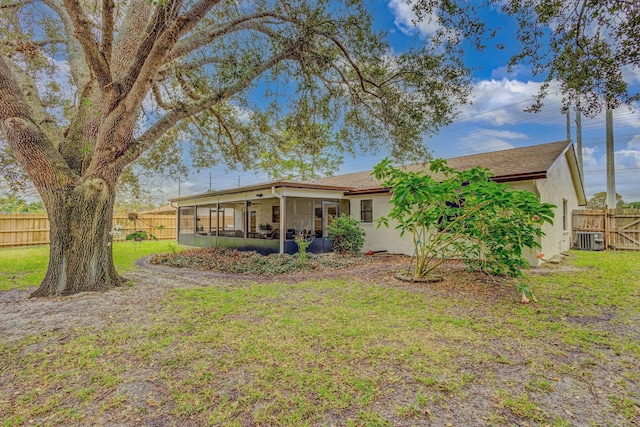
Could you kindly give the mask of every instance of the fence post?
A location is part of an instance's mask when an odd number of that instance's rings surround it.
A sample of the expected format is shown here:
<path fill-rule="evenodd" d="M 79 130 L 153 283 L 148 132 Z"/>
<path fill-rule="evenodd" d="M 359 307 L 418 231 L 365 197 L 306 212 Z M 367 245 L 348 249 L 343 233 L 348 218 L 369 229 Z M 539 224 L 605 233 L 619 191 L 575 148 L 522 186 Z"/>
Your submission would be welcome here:
<path fill-rule="evenodd" d="M 605 232 L 605 240 L 604 245 L 606 251 L 610 248 L 611 231 L 610 222 L 610 210 L 608 206 L 609 205 L 605 206 L 604 214 Z"/>

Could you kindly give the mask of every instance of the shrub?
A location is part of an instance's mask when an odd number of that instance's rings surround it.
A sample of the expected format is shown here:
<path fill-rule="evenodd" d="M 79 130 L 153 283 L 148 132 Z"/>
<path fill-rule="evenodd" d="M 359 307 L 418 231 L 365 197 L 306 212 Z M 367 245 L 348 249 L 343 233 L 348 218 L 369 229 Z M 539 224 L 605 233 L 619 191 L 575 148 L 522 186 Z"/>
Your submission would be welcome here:
<path fill-rule="evenodd" d="M 378 225 L 388 225 L 389 219 L 394 219 L 401 234 L 412 233 L 415 247 L 415 262 L 414 277 L 424 277 L 449 258 L 461 257 L 470 265 L 481 259 L 481 269 L 489 273 L 521 277 L 523 269 L 529 265 L 522 255 L 523 248 L 540 248 L 538 238 L 544 235 L 540 227 L 545 222 L 552 223 L 554 205 L 539 202 L 534 193 L 513 189 L 505 184 L 496 183 L 488 169 L 477 167 L 469 170 L 459 171 L 448 166 L 444 160 L 434 160 L 430 165 L 430 176 L 420 172 L 409 172 L 394 168 L 387 158 L 374 168 L 374 176 L 383 182 L 383 186 L 392 187 L 392 209 L 388 217 L 378 219 Z"/>
<path fill-rule="evenodd" d="M 360 267 L 370 262 L 371 257 L 342 257 L 326 256 L 309 258 L 304 264 L 300 263 L 299 257 L 285 254 L 275 254 L 264 256 L 252 251 L 239 251 L 227 248 L 219 247 L 215 248 L 193 248 L 179 252 L 153 255 L 150 259 L 150 263 L 179 268 L 190 268 L 213 271 L 224 273 L 270 275 L 286 274 L 301 271 L 313 271 L 330 270 Z"/>
<path fill-rule="evenodd" d="M 305 236 L 305 233 L 298 233 L 295 237 L 295 241 L 298 247 L 298 259 L 300 264 L 303 265 L 307 262 L 307 249 L 311 243 L 311 239 L 307 239 Z"/>
<path fill-rule="evenodd" d="M 328 235 L 333 247 L 334 251 L 340 254 L 350 253 L 355 254 L 360 253 L 364 244 L 365 231 L 360 226 L 361 221 L 350 215 L 343 214 L 339 217 L 334 218 L 328 226 Z"/>

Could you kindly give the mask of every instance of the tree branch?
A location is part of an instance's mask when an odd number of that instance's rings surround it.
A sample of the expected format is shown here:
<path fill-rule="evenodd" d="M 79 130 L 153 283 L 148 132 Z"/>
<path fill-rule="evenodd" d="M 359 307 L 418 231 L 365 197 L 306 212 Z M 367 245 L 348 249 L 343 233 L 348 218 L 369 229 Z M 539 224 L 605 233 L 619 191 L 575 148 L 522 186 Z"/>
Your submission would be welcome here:
<path fill-rule="evenodd" d="M 40 188 L 52 188 L 70 184 L 75 176 L 43 130 L 32 118 L 30 109 L 10 68 L 2 56 L 0 56 L 0 126 L 4 138 L 10 146 L 13 153 L 23 166 L 35 184 Z"/>
<path fill-rule="evenodd" d="M 23 1 L 18 1 L 14 3 L 12 3 L 4 4 L 0 5 L 0 10 L 6 9 L 17 8 L 22 7 L 28 4 L 33 4 L 34 0 L 25 0 Z"/>
<path fill-rule="evenodd" d="M 31 116 L 34 122 L 39 125 L 51 140 L 56 147 L 62 142 L 62 134 L 60 129 L 57 125 L 57 120 L 48 113 L 40 97 L 37 84 L 33 77 L 10 60 L 6 59 L 7 65 L 12 73 L 19 88 L 30 108 Z"/>
<path fill-rule="evenodd" d="M 244 16 L 228 22 L 223 25 L 211 26 L 189 37 L 184 38 L 177 42 L 167 57 L 167 61 L 171 61 L 188 54 L 210 43 L 219 37 L 237 31 L 252 29 L 257 29 L 270 36 L 275 33 L 266 27 L 259 25 L 261 20 L 265 18 L 279 18 L 284 20 L 284 17 L 270 12 L 262 12 Z"/>
<path fill-rule="evenodd" d="M 175 74 L 183 72 L 190 71 L 197 69 L 203 66 L 208 64 L 212 64 L 218 62 L 222 63 L 222 60 L 216 57 L 204 56 L 196 60 L 185 63 L 180 64 L 173 61 L 162 66 L 156 74 L 155 79 L 156 83 L 162 81 Z"/>
<path fill-rule="evenodd" d="M 102 37 L 101 50 L 103 53 L 107 62 L 111 62 L 113 40 L 114 24 L 114 18 L 113 14 L 114 10 L 114 5 L 113 0 L 102 0 Z"/>
<path fill-rule="evenodd" d="M 75 29 L 74 35 L 82 46 L 86 59 L 87 64 L 95 76 L 103 92 L 112 82 L 112 78 L 108 62 L 103 54 L 99 50 L 88 18 L 84 13 L 81 6 L 77 0 L 64 0 L 65 7 L 68 12 Z"/>
<path fill-rule="evenodd" d="M 153 80 L 159 69 L 165 62 L 166 55 L 176 44 L 180 36 L 197 24 L 219 1 L 199 0 L 184 16 L 174 17 L 178 10 L 177 6 L 179 2 L 171 3 L 172 10 L 164 17 L 159 16 L 159 22 L 163 22 L 162 28 L 154 26 L 150 34 L 149 40 L 154 40 L 147 48 L 144 42 L 138 53 L 138 59 L 128 74 L 127 81 L 131 82 L 131 89 L 127 95 L 125 101 L 129 110 L 135 110 L 147 93 Z M 136 63 L 142 66 L 135 68 Z M 166 8 L 171 7 L 167 4 Z"/>
<path fill-rule="evenodd" d="M 236 143 L 232 133 L 228 127 L 223 117 L 219 116 L 221 115 L 214 110 L 216 109 L 211 108 L 210 111 L 218 121 L 219 127 L 222 127 L 234 149 L 235 156 L 237 161 L 241 161 L 241 157 L 238 145 Z M 220 140 L 218 137 L 218 145 L 220 145 Z M 220 132 L 217 133 L 220 134 Z"/>
<path fill-rule="evenodd" d="M 201 99 L 201 97 L 193 91 L 190 87 L 188 83 L 181 74 L 177 73 L 175 76 L 182 90 L 187 96 L 193 100 L 197 101 Z"/>
<path fill-rule="evenodd" d="M 153 84 L 152 87 L 152 93 L 157 104 L 162 108 L 166 110 L 171 110 L 174 106 L 171 105 L 166 103 L 163 99 L 161 92 L 160 94 L 160 90 L 157 85 L 158 84 Z"/>
<path fill-rule="evenodd" d="M 45 39 L 37 40 L 28 40 L 28 44 L 41 47 L 51 44 L 64 44 L 68 41 L 66 39 L 50 38 Z M 11 40 L 7 40 L 0 42 L 0 44 L 13 47 L 17 47 L 21 41 Z"/>
<path fill-rule="evenodd" d="M 43 2 L 55 12 L 62 22 L 69 63 L 70 74 L 77 89 L 77 93 L 81 93 L 91 79 L 91 74 L 88 68 L 83 49 L 78 40 L 74 36 L 74 25 L 67 11 L 61 3 L 61 0 L 43 0 Z"/>
<path fill-rule="evenodd" d="M 159 138 L 179 121 L 208 109 L 238 93 L 250 86 L 253 81 L 280 62 L 291 58 L 292 52 L 288 49 L 280 54 L 269 59 L 264 62 L 251 73 L 246 76 L 245 79 L 229 87 L 220 90 L 196 103 L 175 108 L 170 111 L 142 134 L 123 152 L 113 161 L 119 165 L 125 165 L 131 163 L 136 159 L 145 151 L 152 146 L 155 141 Z"/>

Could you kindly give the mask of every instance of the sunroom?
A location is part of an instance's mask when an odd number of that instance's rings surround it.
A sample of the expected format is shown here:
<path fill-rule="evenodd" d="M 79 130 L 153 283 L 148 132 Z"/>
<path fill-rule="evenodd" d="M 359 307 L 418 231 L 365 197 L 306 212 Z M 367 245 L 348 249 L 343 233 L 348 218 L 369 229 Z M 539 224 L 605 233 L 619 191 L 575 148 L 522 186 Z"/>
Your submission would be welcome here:
<path fill-rule="evenodd" d="M 328 238 L 327 227 L 333 218 L 343 213 L 349 214 L 349 200 L 343 195 L 351 188 L 285 181 L 277 181 L 262 184 L 200 194 L 170 200 L 178 210 L 177 241 L 183 245 L 201 247 L 224 247 L 242 250 L 254 250 L 262 254 L 279 253 L 293 254 L 299 250 L 295 240 L 296 236 L 305 238 L 311 242 L 308 251 L 317 254 L 332 251 L 331 243 Z"/>

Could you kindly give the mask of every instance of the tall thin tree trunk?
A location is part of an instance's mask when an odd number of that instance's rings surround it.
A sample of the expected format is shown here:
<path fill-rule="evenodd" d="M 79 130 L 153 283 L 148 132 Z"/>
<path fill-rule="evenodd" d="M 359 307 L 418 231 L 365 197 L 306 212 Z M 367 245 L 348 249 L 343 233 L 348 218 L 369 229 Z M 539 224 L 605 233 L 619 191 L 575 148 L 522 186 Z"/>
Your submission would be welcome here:
<path fill-rule="evenodd" d="M 87 291 L 105 291 L 122 284 L 125 280 L 117 274 L 113 261 L 111 240 L 112 219 L 115 194 L 114 189 L 99 178 L 85 181 L 65 193 L 60 191 L 49 193 L 44 198 L 50 222 L 50 257 L 47 273 L 39 288 L 31 295 L 32 297 L 66 295 Z"/>

